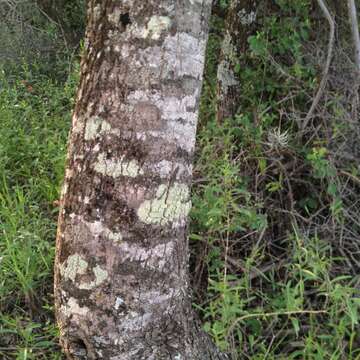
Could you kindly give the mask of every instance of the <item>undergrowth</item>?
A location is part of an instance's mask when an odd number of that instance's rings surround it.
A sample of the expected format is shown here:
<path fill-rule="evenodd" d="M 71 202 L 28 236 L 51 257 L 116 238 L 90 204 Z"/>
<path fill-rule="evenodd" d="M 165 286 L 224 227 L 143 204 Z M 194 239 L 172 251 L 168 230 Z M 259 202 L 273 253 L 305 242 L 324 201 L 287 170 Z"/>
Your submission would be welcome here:
<path fill-rule="evenodd" d="M 61 359 L 57 341 L 57 331 L 54 324 L 53 313 L 53 266 L 59 187 L 63 177 L 66 142 L 75 87 L 77 83 L 77 71 L 74 71 L 65 84 L 56 82 L 24 67 L 12 78 L 2 70 L 0 75 L 0 221 L 0 359 Z"/>
<path fill-rule="evenodd" d="M 355 78 L 353 66 L 341 57 L 348 51 L 341 42 L 336 44 L 337 57 L 330 74 L 327 88 L 310 122 L 304 127 L 304 121 L 321 79 L 321 65 L 325 58 L 327 35 L 326 23 L 319 21 L 315 2 L 278 0 L 266 8 L 269 2 L 263 1 L 263 16 L 258 14 L 258 31 L 248 38 L 250 51 L 232 60 L 240 86 L 239 108 L 235 116 L 219 124 L 215 116 L 216 93 L 210 80 L 204 86 L 205 99 L 202 103 L 194 186 L 191 237 L 193 249 L 194 286 L 197 294 L 198 308 L 204 320 L 205 328 L 223 351 L 229 351 L 234 359 L 360 359 L 359 316 L 360 307 L 358 266 L 359 262 L 359 239 L 357 195 L 359 190 L 359 172 L 355 137 L 359 130 L 348 107 L 355 94 L 350 90 L 355 87 L 353 81 L 337 86 L 342 77 Z M 207 78 L 215 77 L 216 62 L 219 57 L 212 52 L 219 52 L 219 36 L 215 31 L 210 34 Z"/>

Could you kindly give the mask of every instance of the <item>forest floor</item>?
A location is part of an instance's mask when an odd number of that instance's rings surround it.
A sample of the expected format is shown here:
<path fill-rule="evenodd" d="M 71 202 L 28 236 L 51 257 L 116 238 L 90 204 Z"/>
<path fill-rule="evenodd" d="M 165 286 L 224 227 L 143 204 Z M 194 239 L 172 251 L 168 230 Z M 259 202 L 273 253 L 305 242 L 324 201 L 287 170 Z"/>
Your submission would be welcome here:
<path fill-rule="evenodd" d="M 350 98 L 347 68 L 338 50 L 335 66 L 329 79 L 329 87 L 309 128 L 301 129 L 299 122 L 306 114 L 321 77 L 320 65 L 326 55 L 326 45 L 318 60 L 313 58 L 314 33 L 319 23 L 310 21 L 310 6 L 306 0 L 301 0 L 302 8 L 283 0 L 281 19 L 271 15 L 262 24 L 262 31 L 250 38 L 251 51 L 245 61 L 248 67 L 236 69 L 241 75 L 243 107 L 234 118 L 218 123 L 216 119 L 216 69 L 222 37 L 223 19 L 214 16 L 211 25 L 194 172 L 190 234 L 192 283 L 194 288 L 194 305 L 203 321 L 205 329 L 223 351 L 229 352 L 233 359 L 261 360 L 265 359 L 352 360 L 360 359 L 359 309 L 360 230 L 358 205 L 360 177 L 358 137 L 359 127 L 355 116 L 344 103 L 344 94 Z M 59 191 L 63 177 L 67 138 L 79 71 L 78 57 L 70 56 L 71 60 L 55 62 L 51 71 L 39 64 L 0 68 L 0 359 L 39 360 L 62 359 L 58 343 L 53 311 L 53 264 Z M 62 74 L 61 79 L 53 74 L 57 71 Z M 343 74 L 340 82 L 338 72 Z"/>

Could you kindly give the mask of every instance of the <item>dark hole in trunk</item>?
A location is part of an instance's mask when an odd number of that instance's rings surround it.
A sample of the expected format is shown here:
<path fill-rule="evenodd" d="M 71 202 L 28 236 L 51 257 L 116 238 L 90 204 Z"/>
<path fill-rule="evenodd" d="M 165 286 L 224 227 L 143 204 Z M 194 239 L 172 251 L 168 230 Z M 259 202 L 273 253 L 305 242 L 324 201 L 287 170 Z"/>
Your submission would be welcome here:
<path fill-rule="evenodd" d="M 129 13 L 125 13 L 120 15 L 120 21 L 121 23 L 124 27 L 126 30 L 127 25 L 131 25 L 131 21 L 130 18 Z"/>

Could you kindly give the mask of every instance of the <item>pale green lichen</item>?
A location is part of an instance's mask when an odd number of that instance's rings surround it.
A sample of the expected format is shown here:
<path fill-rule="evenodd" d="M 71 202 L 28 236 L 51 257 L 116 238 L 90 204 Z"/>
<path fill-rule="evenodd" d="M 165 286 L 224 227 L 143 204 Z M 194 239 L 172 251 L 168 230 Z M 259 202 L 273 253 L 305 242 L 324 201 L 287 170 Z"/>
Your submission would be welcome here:
<path fill-rule="evenodd" d="M 85 140 L 87 141 L 95 139 L 97 136 L 102 134 L 111 132 L 111 125 L 107 122 L 97 117 L 92 117 L 87 121 L 85 131 Z"/>
<path fill-rule="evenodd" d="M 144 38 L 146 38 L 150 36 L 150 38 L 154 40 L 158 40 L 160 37 L 162 32 L 169 29 L 171 24 L 171 21 L 169 17 L 161 16 L 153 16 L 149 21 L 146 28 L 145 29 L 142 34 Z"/>
<path fill-rule="evenodd" d="M 147 200 L 142 203 L 138 209 L 137 213 L 141 221 L 148 224 L 160 224 L 160 225 L 185 219 L 191 208 L 191 204 L 189 190 L 189 188 L 186 184 L 175 183 L 170 188 L 166 185 L 160 185 L 157 190 L 155 198 L 151 200 Z"/>
<path fill-rule="evenodd" d="M 67 260 L 66 261 L 66 267 L 63 263 L 60 269 L 60 271 L 62 275 L 66 280 L 71 279 L 69 280 L 75 281 L 76 276 L 77 274 L 84 275 L 88 267 L 88 263 L 80 256 L 78 254 L 74 254 L 74 255 L 69 256 Z"/>
<path fill-rule="evenodd" d="M 106 280 L 108 276 L 108 272 L 107 271 L 102 269 L 101 267 L 97 265 L 97 266 L 94 267 L 93 271 L 95 278 L 95 280 L 88 283 L 81 283 L 79 286 L 80 289 L 86 290 L 90 290 L 100 285 Z"/>
<path fill-rule="evenodd" d="M 75 282 L 76 276 L 85 274 L 88 268 L 88 262 L 83 259 L 82 257 L 77 254 L 69 256 L 65 263 L 60 267 L 60 271 L 63 277 L 67 280 L 69 279 Z M 93 268 L 93 272 L 95 277 L 95 280 L 88 283 L 80 283 L 78 287 L 81 289 L 85 289 L 89 290 L 94 288 L 94 287 L 98 286 L 104 282 L 108 276 L 108 271 L 104 270 L 98 265 Z"/>
<path fill-rule="evenodd" d="M 121 176 L 125 176 L 134 178 L 138 176 L 143 174 L 143 170 L 139 166 L 135 160 L 125 161 L 122 156 L 117 162 L 111 159 L 106 159 L 106 155 L 102 153 L 103 154 L 99 154 L 97 161 L 94 166 L 95 171 L 104 175 L 113 177 L 114 178 Z"/>
<path fill-rule="evenodd" d="M 221 84 L 223 95 L 227 95 L 229 87 L 234 86 L 238 86 L 239 82 L 235 75 L 234 71 L 232 69 L 232 64 L 237 62 L 236 50 L 232 42 L 231 36 L 228 34 L 226 34 L 223 41 L 222 46 L 222 52 L 225 58 L 219 63 L 218 67 L 217 76 L 218 80 Z"/>

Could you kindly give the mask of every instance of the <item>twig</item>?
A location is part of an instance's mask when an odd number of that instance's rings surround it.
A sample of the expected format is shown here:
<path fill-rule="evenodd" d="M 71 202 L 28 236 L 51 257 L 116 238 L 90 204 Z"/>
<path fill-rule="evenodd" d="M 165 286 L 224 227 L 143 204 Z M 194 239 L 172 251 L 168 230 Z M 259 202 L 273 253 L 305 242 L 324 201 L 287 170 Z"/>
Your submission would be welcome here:
<path fill-rule="evenodd" d="M 352 174 L 345 171 L 339 171 L 339 174 L 347 176 L 349 178 L 359 185 L 360 185 L 360 179 Z"/>
<path fill-rule="evenodd" d="M 330 26 L 330 32 L 328 46 L 327 58 L 325 67 L 320 85 L 316 95 L 313 101 L 310 109 L 304 121 L 302 127 L 303 131 L 312 117 L 315 110 L 322 96 L 327 83 L 327 79 L 332 58 L 333 51 L 335 38 L 335 22 L 323 0 L 317 0 L 317 1 L 327 20 Z"/>
<path fill-rule="evenodd" d="M 69 51 L 69 49 L 67 41 L 65 32 L 61 24 L 59 24 L 61 23 L 56 21 L 45 12 L 41 7 L 37 5 L 37 9 L 39 10 L 41 14 L 47 18 L 49 22 L 51 22 L 57 26 L 60 30 L 61 31 L 65 46 L 67 51 Z"/>

